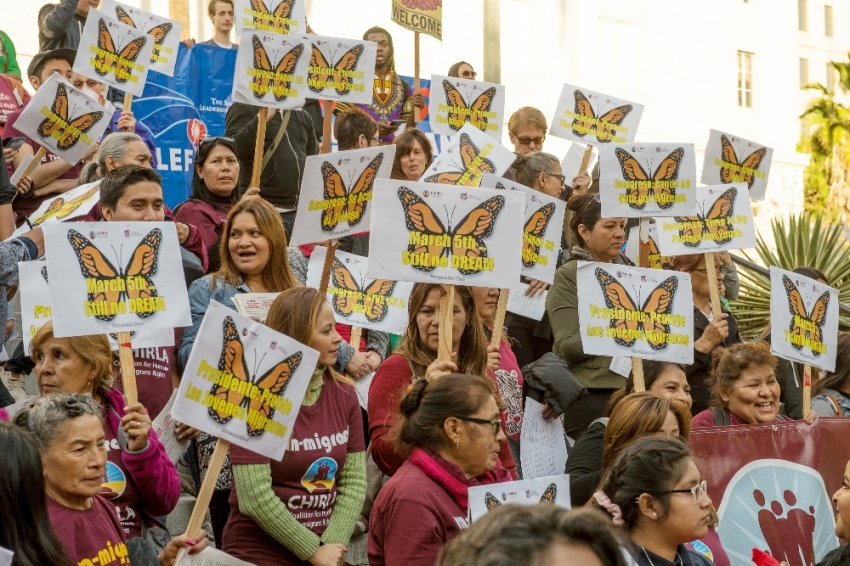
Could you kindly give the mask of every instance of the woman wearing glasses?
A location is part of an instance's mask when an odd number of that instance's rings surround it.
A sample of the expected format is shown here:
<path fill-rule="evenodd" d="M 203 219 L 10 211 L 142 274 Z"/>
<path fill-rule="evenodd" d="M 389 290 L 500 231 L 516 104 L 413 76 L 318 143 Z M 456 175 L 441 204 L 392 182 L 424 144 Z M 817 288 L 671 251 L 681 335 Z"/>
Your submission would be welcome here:
<path fill-rule="evenodd" d="M 477 74 L 471 65 L 464 61 L 460 61 L 451 66 L 448 72 L 448 76 L 451 77 L 461 78 L 469 80 L 476 80 Z"/>
<path fill-rule="evenodd" d="M 712 504 L 693 458 L 685 443 L 675 438 L 648 437 L 637 440 L 621 452 L 604 481 L 601 490 L 594 494 L 594 505 L 606 511 L 612 516 L 614 524 L 624 527 L 632 544 L 631 551 L 638 566 L 680 565 L 685 566 L 712 566 L 713 562 L 704 556 L 686 548 L 685 544 L 706 536 L 713 521 L 711 509 Z"/>
<path fill-rule="evenodd" d="M 467 524 L 468 487 L 510 481 L 510 475 L 499 464 L 500 447 L 505 440 L 497 397 L 490 379 L 482 376 L 463 374 L 449 374 L 431 381 L 418 380 L 400 402 L 401 418 L 394 428 L 393 435 L 398 451 L 408 459 L 382 489 L 375 502 L 370 520 L 368 551 L 370 565 L 375 566 L 403 564 L 407 566 L 432 566 L 436 561 L 445 542 L 458 534 Z"/>

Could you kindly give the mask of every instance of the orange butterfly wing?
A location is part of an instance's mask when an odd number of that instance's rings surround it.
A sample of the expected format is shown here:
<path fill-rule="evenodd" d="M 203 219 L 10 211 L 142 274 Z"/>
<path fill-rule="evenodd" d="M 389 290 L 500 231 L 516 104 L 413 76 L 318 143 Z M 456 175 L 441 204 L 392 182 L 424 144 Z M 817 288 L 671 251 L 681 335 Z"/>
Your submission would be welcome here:
<path fill-rule="evenodd" d="M 256 381 L 255 385 L 261 390 L 261 395 L 254 399 L 249 400 L 249 419 L 252 412 L 256 412 L 265 419 L 251 420 L 247 425 L 249 436 L 260 436 L 265 432 L 264 428 L 257 427 L 256 425 L 262 423 L 267 419 L 272 419 L 275 411 L 267 399 L 263 399 L 262 391 L 267 391 L 272 395 L 279 396 L 284 394 L 287 385 L 301 363 L 303 356 L 301 352 L 296 352 L 273 367 Z"/>
<path fill-rule="evenodd" d="M 276 73 L 291 76 L 303 52 L 303 45 L 299 44 L 292 49 L 283 56 L 275 69 Z M 289 97 L 290 86 L 292 81 L 282 78 L 275 78 L 273 81 L 275 85 L 273 90 L 276 101 L 282 101 Z"/>
<path fill-rule="evenodd" d="M 123 48 L 119 54 L 120 59 L 116 62 L 115 69 L 115 76 L 117 81 L 122 82 L 127 82 L 132 75 L 133 68 L 133 64 L 136 60 L 142 48 L 147 42 L 147 37 L 140 37 L 131 41 Z"/>
<path fill-rule="evenodd" d="M 134 282 L 131 286 L 128 281 L 127 293 L 128 299 L 151 299 L 157 297 L 156 287 L 151 277 L 156 274 L 158 262 L 158 255 L 159 247 L 162 241 L 162 234 L 158 228 L 153 230 L 141 241 L 132 254 L 131 259 L 123 275 Z M 146 318 L 152 315 L 156 311 L 144 312 L 137 310 L 136 314 L 141 318 Z M 140 285 L 141 280 L 145 283 Z"/>
<path fill-rule="evenodd" d="M 642 310 L 645 312 L 652 312 L 660 314 L 669 314 L 672 309 L 674 296 L 678 285 L 678 279 L 675 277 L 669 277 L 663 281 L 654 289 L 644 304 Z M 655 350 L 660 350 L 666 348 L 667 342 L 661 337 L 654 337 L 652 333 L 658 333 L 669 334 L 669 324 L 662 323 L 657 320 L 653 321 L 648 318 L 641 324 L 646 331 L 646 339 L 651 348 Z"/>
<path fill-rule="evenodd" d="M 602 289 L 607 307 L 611 309 L 620 308 L 630 311 L 636 311 L 637 307 L 627 291 L 616 279 L 607 272 L 600 268 L 596 268 L 595 273 L 596 278 Z M 639 330 L 641 326 L 640 322 L 633 320 L 612 318 L 609 323 L 610 327 L 617 330 L 630 330 L 635 331 Z M 619 344 L 630 347 L 635 344 L 635 338 L 627 338 L 615 337 L 615 341 Z"/>
<path fill-rule="evenodd" d="M 733 187 L 724 192 L 714 203 L 704 220 L 704 224 L 703 231 L 708 233 L 711 240 L 719 244 L 728 243 L 732 238 L 731 233 L 733 226 L 731 222 L 731 217 L 733 210 L 734 201 L 737 195 L 737 189 Z M 727 235 L 720 235 L 724 233 Z"/>
<path fill-rule="evenodd" d="M 491 87 L 486 90 L 476 98 L 471 107 L 472 112 L 469 116 L 469 122 L 478 129 L 484 131 L 487 129 L 488 119 L 485 115 L 475 113 L 478 112 L 485 113 L 490 111 L 490 107 L 492 103 L 496 93 L 495 87 Z"/>
<path fill-rule="evenodd" d="M 339 72 L 340 71 L 354 71 L 361 55 L 365 48 L 363 44 L 358 44 L 344 54 L 340 60 L 334 66 L 334 71 L 333 78 L 334 82 L 338 84 L 336 87 L 337 92 L 342 95 L 348 92 L 353 79 Z"/>
<path fill-rule="evenodd" d="M 729 139 L 725 135 L 721 135 L 721 152 L 723 162 L 737 166 L 739 163 L 736 153 Z M 720 178 L 722 183 L 730 183 L 734 182 L 738 176 L 737 172 L 731 168 L 722 166 L 720 170 Z"/>
<path fill-rule="evenodd" d="M 524 229 L 525 236 L 523 242 L 522 254 L 524 267 L 529 268 L 535 265 L 535 259 L 539 252 L 539 245 L 533 240 L 536 238 L 541 238 L 545 235 L 546 228 L 556 208 L 554 203 L 548 203 L 536 211 L 532 215 L 526 223 Z"/>
<path fill-rule="evenodd" d="M 613 109 L 601 116 L 596 126 L 596 136 L 599 142 L 606 143 L 611 142 L 615 136 L 615 129 L 604 124 L 619 125 L 634 107 L 631 105 L 624 105 Z"/>
<path fill-rule="evenodd" d="M 354 293 L 359 293 L 362 291 L 350 272 L 340 260 L 335 257 L 333 261 L 331 273 L 332 286 L 345 291 L 350 291 Z M 332 305 L 334 309 L 340 316 L 349 317 L 354 313 L 354 309 L 358 302 L 357 298 L 353 296 L 345 296 L 341 294 L 334 294 Z"/>
<path fill-rule="evenodd" d="M 637 202 L 629 202 L 629 206 L 633 208 L 640 209 L 644 208 L 649 199 L 650 194 L 652 190 L 649 176 L 634 156 L 628 152 L 620 148 L 616 148 L 615 153 L 620 163 L 623 177 L 626 181 L 636 181 L 638 186 L 634 188 L 630 187 L 626 189 L 626 196 L 633 196 L 637 197 Z"/>
<path fill-rule="evenodd" d="M 504 197 L 496 196 L 488 199 L 476 207 L 462 219 L 456 228 L 451 232 L 452 238 L 452 246 L 451 251 L 454 256 L 465 257 L 472 259 L 487 258 L 487 248 L 483 240 L 491 235 L 498 215 L 505 203 Z M 479 270 L 458 267 L 458 271 L 465 275 L 475 274 Z M 469 247 L 470 237 L 473 241 L 475 246 Z M 459 246 L 455 244 L 463 242 L 467 246 Z"/>
<path fill-rule="evenodd" d="M 76 255 L 84 278 L 100 281 L 114 280 L 119 277 L 119 272 L 94 244 L 81 234 L 73 229 L 68 231 L 67 237 Z M 88 292 L 88 301 L 93 302 L 106 302 L 108 306 L 118 303 L 122 296 L 122 291 L 106 291 L 102 292 Z M 109 321 L 114 318 L 115 314 L 94 315 L 100 320 Z"/>
<path fill-rule="evenodd" d="M 271 72 L 272 66 L 264 47 L 257 35 L 252 35 L 253 61 L 253 65 L 256 70 Z M 255 97 L 259 99 L 263 98 L 270 88 L 271 78 L 258 74 L 251 78 L 251 89 Z"/>
<path fill-rule="evenodd" d="M 481 178 L 484 173 L 495 174 L 495 165 L 488 159 L 479 156 L 480 151 L 474 144 L 471 139 L 466 133 L 460 134 L 459 145 L 459 150 L 464 169 L 458 178 L 456 184 L 461 183 L 464 178 L 464 173 L 468 173 L 467 181 L 462 184 L 469 186 L 477 186 L 480 182 Z"/>
<path fill-rule="evenodd" d="M 130 26 L 136 28 L 135 22 L 133 20 L 125 10 L 120 6 L 115 6 L 115 10 L 117 18 L 120 22 Z"/>
<path fill-rule="evenodd" d="M 406 227 L 408 231 L 421 233 L 427 236 L 439 236 L 441 240 L 445 237 L 451 237 L 440 220 L 423 200 L 411 190 L 405 187 L 400 187 L 397 192 L 405 213 Z M 408 249 L 409 253 L 426 253 L 431 258 L 437 258 L 446 254 L 450 248 L 439 243 L 429 244 L 409 244 Z M 431 271 L 436 267 L 429 265 L 418 265 L 414 268 L 424 271 Z"/>
<path fill-rule="evenodd" d="M 684 149 L 680 147 L 671 152 L 661 163 L 653 175 L 653 191 L 657 198 L 656 202 L 660 208 L 665 209 L 673 206 L 676 189 L 672 186 L 667 185 L 657 188 L 656 181 L 675 181 L 678 177 L 678 169 L 684 154 Z M 669 198 L 661 199 L 662 195 Z"/>
<path fill-rule="evenodd" d="M 60 83 L 57 88 L 55 98 L 52 107 L 52 112 L 64 121 L 67 121 L 68 115 L 68 105 L 67 90 L 64 84 Z M 46 119 L 39 124 L 38 133 L 45 138 L 50 137 L 55 133 L 61 132 L 64 128 L 57 122 Z"/>
<path fill-rule="evenodd" d="M 313 44 L 311 52 L 308 87 L 313 91 L 319 93 L 324 90 L 324 84 L 328 79 L 330 74 L 326 71 L 330 66 L 321 51 Z M 315 86 L 317 82 L 320 86 Z"/>
<path fill-rule="evenodd" d="M 549 485 L 542 495 L 540 499 L 540 503 L 549 504 L 555 504 L 557 496 L 557 487 L 554 483 Z"/>
<path fill-rule="evenodd" d="M 340 199 L 340 203 L 327 209 L 322 212 L 322 229 L 326 231 L 332 231 L 339 223 L 347 208 L 347 190 L 340 174 L 336 168 L 330 163 L 325 161 L 321 168 L 324 184 L 324 200 L 336 199 Z"/>
<path fill-rule="evenodd" d="M 464 174 L 457 172 L 442 172 L 444 173 L 434 174 L 423 179 L 423 182 L 454 185 L 458 183 Z"/>
<path fill-rule="evenodd" d="M 117 55 L 115 46 L 110 33 L 103 18 L 98 20 L 98 48 L 107 52 L 113 55 Z M 115 68 L 115 61 L 100 53 L 95 55 L 95 62 L 94 69 L 98 75 L 105 76 Z"/>
<path fill-rule="evenodd" d="M 747 168 L 755 170 L 757 169 L 767 150 L 764 146 L 748 156 L 741 165 L 743 168 Z M 755 173 L 743 173 L 743 179 L 747 184 L 750 189 L 755 181 Z"/>
<path fill-rule="evenodd" d="M 502 505 L 500 501 L 488 491 L 485 495 L 485 504 L 488 511 L 491 511 L 496 508 Z"/>
<path fill-rule="evenodd" d="M 783 283 L 789 303 L 789 308 L 793 316 L 790 323 L 790 333 L 799 337 L 799 343 L 790 342 L 792 346 L 800 351 L 803 347 L 803 340 L 807 333 L 803 327 L 798 324 L 797 316 L 808 321 L 808 314 L 806 310 L 804 301 L 799 291 L 792 281 L 787 276 L 783 275 Z"/>
<path fill-rule="evenodd" d="M 244 357 L 244 348 L 234 321 L 231 316 L 227 316 L 223 322 L 223 344 L 218 369 L 232 375 L 234 379 L 244 383 L 251 383 Z M 246 396 L 238 391 L 238 388 L 231 388 L 229 381 L 221 384 L 214 384 L 211 389 L 211 395 L 216 398 L 238 406 L 244 403 Z M 229 412 L 216 410 L 212 406 L 208 408 L 208 413 L 213 420 L 221 425 L 230 421 L 232 416 Z"/>
<path fill-rule="evenodd" d="M 52 201 L 48 207 L 44 214 L 36 218 L 32 222 L 32 226 L 34 227 L 39 225 L 48 219 L 54 216 L 58 216 L 58 213 L 62 210 L 64 203 L 64 198 L 60 197 Z"/>
<path fill-rule="evenodd" d="M 468 108 L 467 104 L 458 90 L 447 80 L 443 80 L 442 84 L 446 97 L 447 106 L 451 108 L 459 108 L 464 109 Z M 456 131 L 460 130 L 464 123 L 469 119 L 469 115 L 452 111 L 448 111 L 448 123 L 449 127 Z"/>
<path fill-rule="evenodd" d="M 575 112 L 579 117 L 575 118 L 572 123 L 572 131 L 576 136 L 583 137 L 588 133 L 593 130 L 594 125 L 593 121 L 586 120 L 582 120 L 581 117 L 586 117 L 591 119 L 595 119 L 595 114 L 589 101 L 581 91 L 575 89 L 574 93 L 575 103 Z"/>
<path fill-rule="evenodd" d="M 378 322 L 383 320 L 386 316 L 388 312 L 388 306 L 386 302 L 386 298 L 391 296 L 395 286 L 396 282 L 391 280 L 377 279 L 367 286 L 364 292 L 363 304 L 365 308 L 365 317 L 372 322 Z"/>
<path fill-rule="evenodd" d="M 368 201 L 371 200 L 374 182 L 384 157 L 383 153 L 376 156 L 366 167 L 350 191 L 348 199 L 348 221 L 349 225 L 354 226 L 360 222 L 365 212 Z"/>

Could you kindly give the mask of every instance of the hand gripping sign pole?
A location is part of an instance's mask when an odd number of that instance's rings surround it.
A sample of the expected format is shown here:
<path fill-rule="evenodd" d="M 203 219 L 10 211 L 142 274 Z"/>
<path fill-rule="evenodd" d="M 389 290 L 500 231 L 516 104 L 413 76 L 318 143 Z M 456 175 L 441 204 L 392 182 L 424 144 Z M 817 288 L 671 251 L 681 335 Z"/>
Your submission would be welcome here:
<path fill-rule="evenodd" d="M 138 394 L 135 376 L 135 365 L 131 341 L 131 337 L 130 332 L 119 332 L 117 335 L 119 346 L 119 356 L 121 367 L 121 372 L 124 395 L 128 405 L 134 404 L 138 402 Z"/>
<path fill-rule="evenodd" d="M 230 442 L 221 438 L 217 438 L 215 447 L 210 460 L 205 477 L 197 496 L 193 510 L 184 533 L 187 537 L 192 538 L 196 536 L 200 530 L 208 508 L 219 475 L 223 466 L 224 460 L 229 451 L 230 446 Z M 184 547 L 180 552 L 175 563 L 179 563 L 181 559 L 188 550 Z"/>

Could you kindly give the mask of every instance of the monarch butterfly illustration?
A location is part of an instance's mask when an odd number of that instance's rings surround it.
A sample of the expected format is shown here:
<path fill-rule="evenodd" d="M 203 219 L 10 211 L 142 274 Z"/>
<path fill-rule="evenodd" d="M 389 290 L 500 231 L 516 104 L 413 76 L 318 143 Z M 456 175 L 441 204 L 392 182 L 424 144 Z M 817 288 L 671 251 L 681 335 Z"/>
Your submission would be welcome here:
<path fill-rule="evenodd" d="M 687 247 L 698 247 L 705 237 L 718 244 L 723 244 L 731 241 L 734 228 L 731 221 L 734 203 L 737 193 L 737 189 L 732 187 L 721 194 L 710 208 L 708 214 L 692 216 L 676 216 L 675 221 L 686 223 L 679 231 L 682 241 Z"/>
<path fill-rule="evenodd" d="M 461 112 L 450 110 L 448 114 L 448 124 L 453 130 L 457 131 L 461 129 L 465 122 L 469 122 L 478 129 L 482 130 L 486 129 L 488 121 L 487 117 L 477 112 L 489 112 L 496 93 L 495 87 L 489 88 L 476 97 L 475 101 L 470 105 L 466 102 L 460 92 L 447 80 L 443 80 L 442 84 L 446 97 L 447 107 L 461 109 Z"/>
<path fill-rule="evenodd" d="M 324 200 L 339 199 L 340 204 L 329 208 L 322 213 L 322 230 L 331 231 L 342 221 L 347 221 L 350 226 L 355 226 L 363 219 L 378 171 L 385 155 L 381 152 L 367 165 L 351 188 L 347 189 L 340 173 L 330 162 L 324 162 L 321 168 L 324 184 Z"/>
<path fill-rule="evenodd" d="M 548 203 L 533 213 L 524 226 L 524 233 L 531 237 L 523 237 L 522 263 L 524 267 L 529 268 L 535 265 L 535 259 L 539 253 L 539 244 L 537 243 L 544 235 L 549 222 L 556 209 L 555 203 Z"/>
<path fill-rule="evenodd" d="M 354 292 L 356 296 L 347 296 L 335 295 L 332 302 L 333 309 L 340 315 L 347 318 L 353 314 L 358 306 L 368 320 L 372 322 L 380 322 L 385 318 L 388 312 L 388 305 L 376 297 L 388 298 L 392 295 L 396 282 L 384 279 L 376 279 L 363 288 L 354 278 L 350 271 L 342 262 L 334 258 L 331 274 L 332 285 L 337 288 Z"/>
<path fill-rule="evenodd" d="M 299 44 L 285 54 L 276 65 L 272 64 L 264 47 L 257 35 L 253 35 L 252 40 L 254 68 L 260 71 L 272 72 L 276 75 L 272 77 L 258 72 L 252 79 L 250 87 L 256 98 L 261 99 L 270 91 L 274 94 L 275 99 L 280 102 L 284 100 L 289 96 L 290 86 L 292 81 L 278 78 L 278 73 L 288 75 L 292 74 L 303 52 L 303 45 Z"/>
<path fill-rule="evenodd" d="M 269 17 L 257 16 L 253 16 L 254 28 L 285 35 L 289 35 L 290 25 L 281 21 L 280 19 L 289 19 L 296 0 L 284 0 L 279 3 L 272 12 L 263 0 L 250 0 L 252 10 L 268 16 Z"/>
<path fill-rule="evenodd" d="M 649 247 L 648 259 L 649 261 L 649 267 L 655 269 L 660 269 L 666 260 L 669 259 L 668 256 L 662 256 L 659 250 L 656 242 L 654 238 L 649 237 L 647 243 Z"/>
<path fill-rule="evenodd" d="M 656 202 L 660 208 L 666 209 L 673 205 L 675 198 L 676 190 L 672 183 L 658 183 L 662 181 L 673 181 L 677 179 L 679 166 L 684 154 L 684 149 L 679 147 L 665 157 L 650 177 L 633 155 L 620 148 L 616 148 L 615 153 L 620 163 L 623 176 L 626 181 L 652 181 L 645 183 L 638 183 L 636 188 L 630 187 L 626 189 L 627 197 L 636 197 L 635 202 L 630 198 L 628 203 L 631 208 L 643 209 L 648 202 Z"/>
<path fill-rule="evenodd" d="M 73 229 L 68 231 L 67 237 L 74 250 L 84 278 L 103 282 L 105 287 L 119 287 L 127 290 L 93 290 L 88 293 L 88 300 L 93 303 L 104 301 L 108 304 L 118 303 L 126 297 L 131 300 L 157 298 L 156 286 L 151 278 L 157 270 L 159 247 L 162 241 L 162 232 L 157 228 L 150 231 L 142 240 L 133 252 L 126 269 L 118 270 L 89 239 Z M 116 317 L 114 313 L 93 315 L 100 320 L 109 321 Z M 123 285 L 105 285 L 113 279 L 124 279 Z M 145 319 L 154 313 L 136 311 L 137 316 Z M 136 282 L 140 276 L 145 283 L 144 289 Z M 126 283 L 133 278 L 131 284 Z"/>
<path fill-rule="evenodd" d="M 142 48 L 147 42 L 147 37 L 140 37 L 132 40 L 119 51 L 115 44 L 111 34 L 108 29 L 105 21 L 101 18 L 98 22 L 98 48 L 111 54 L 112 56 L 99 52 L 95 56 L 95 62 L 94 69 L 97 74 L 104 76 L 113 73 L 118 82 L 127 82 L 132 75 L 133 66 Z"/>
<path fill-rule="evenodd" d="M 737 171 L 727 167 L 721 166 L 720 171 L 720 179 L 724 184 L 745 181 L 751 190 L 755 180 L 755 176 L 754 172 L 747 172 L 745 168 L 756 170 L 759 166 L 767 151 L 767 147 L 763 147 L 755 151 L 741 161 L 739 161 L 731 142 L 726 135 L 721 135 L 722 157 L 724 162 L 739 166 L 741 169 Z"/>
<path fill-rule="evenodd" d="M 424 182 L 438 183 L 456 185 L 471 185 L 470 181 L 475 178 L 480 179 L 484 173 L 496 173 L 495 165 L 488 159 L 480 157 L 480 151 L 465 132 L 459 135 L 459 152 L 463 165 L 460 171 L 452 172 L 444 172 L 425 177 Z"/>
<path fill-rule="evenodd" d="M 272 402 L 273 396 L 282 395 L 288 383 L 302 361 L 302 352 L 296 352 L 271 368 L 261 376 L 256 378 L 251 378 L 244 355 L 244 348 L 238 330 L 232 317 L 226 316 L 223 322 L 223 344 L 218 369 L 230 375 L 239 382 L 256 386 L 262 393 L 253 398 L 248 395 L 252 387 L 232 386 L 231 383 L 214 384 L 210 392 L 214 398 L 226 401 L 228 405 L 245 406 L 249 409 L 249 416 L 246 420 L 248 436 L 261 436 L 265 431 L 262 425 L 273 417 L 275 409 Z M 208 410 L 210 417 L 219 424 L 225 424 L 232 419 L 232 412 L 216 410 L 214 404 Z M 253 418 L 254 413 L 263 418 Z"/>
<path fill-rule="evenodd" d="M 583 137 L 589 133 L 595 134 L 599 142 L 604 143 L 612 142 L 614 135 L 614 129 L 610 126 L 619 125 L 633 109 L 633 105 L 624 105 L 615 108 L 598 117 L 586 96 L 579 90 L 574 90 L 575 102 L 575 113 L 579 116 L 572 121 L 572 131 L 576 136 Z M 581 118 L 586 116 L 586 120 Z"/>
<path fill-rule="evenodd" d="M 540 499 L 540 503 L 551 504 L 555 504 L 557 496 L 557 488 L 556 484 L 552 483 L 547 488 L 542 495 Z"/>
<path fill-rule="evenodd" d="M 633 312 L 638 311 L 637 305 L 623 285 L 607 272 L 601 268 L 595 268 L 596 278 L 602 288 L 606 304 L 611 309 L 623 309 L 627 312 Z M 642 321 L 624 315 L 624 318 L 612 318 L 609 323 L 611 328 L 618 330 L 624 330 L 637 331 L 643 328 L 646 332 L 645 337 L 651 348 L 658 350 L 666 349 L 667 343 L 662 337 L 655 336 L 658 332 L 666 335 L 669 331 L 669 324 L 659 322 L 658 319 Z M 674 275 L 663 281 L 652 291 L 640 310 L 644 312 L 653 312 L 659 314 L 669 314 L 672 310 L 674 295 L 678 285 L 678 280 Z M 633 337 L 624 337 L 616 336 L 615 341 L 621 345 L 631 347 L 637 340 Z"/>
<path fill-rule="evenodd" d="M 415 231 L 428 236 L 437 236 L 433 238 L 426 238 L 429 242 L 409 244 L 408 251 L 413 254 L 427 253 L 431 259 L 451 255 L 473 259 L 487 258 L 487 248 L 483 241 L 492 234 L 496 219 L 504 204 L 504 197 L 500 196 L 491 197 L 476 207 L 465 216 L 454 229 L 447 229 L 428 204 L 407 187 L 399 187 L 398 195 L 405 212 L 406 226 L 409 231 Z M 455 236 L 472 237 L 476 244 L 475 250 L 457 246 Z M 432 263 L 412 266 L 422 271 L 432 271 L 436 266 Z M 477 274 L 477 270 L 458 267 L 458 271 L 464 275 Z"/>
<path fill-rule="evenodd" d="M 791 345 L 798 350 L 802 350 L 804 344 L 809 341 L 822 344 L 822 328 L 825 322 L 830 295 L 830 291 L 825 291 L 815 302 L 810 313 L 807 310 L 802 296 L 796 286 L 789 277 L 783 274 L 783 283 L 789 302 L 789 308 L 793 316 L 790 325 L 791 335 L 799 338 L 790 341 Z M 815 348 L 811 348 L 812 353 L 817 356 L 821 354 Z"/>
<path fill-rule="evenodd" d="M 39 125 L 37 130 L 40 136 L 45 138 L 52 137 L 56 139 L 59 148 L 66 150 L 71 148 L 79 141 L 82 134 L 89 131 L 93 127 L 103 118 L 104 113 L 100 111 L 85 113 L 75 117 L 71 113 L 67 90 L 65 84 L 59 83 L 51 109 L 53 114 L 59 117 L 61 121 L 54 121 L 49 118 L 44 119 Z"/>
<path fill-rule="evenodd" d="M 489 492 L 486 492 L 485 497 L 485 504 L 488 511 L 491 511 L 496 508 L 502 505 L 502 504 L 494 495 Z"/>
<path fill-rule="evenodd" d="M 346 72 L 355 70 L 360 57 L 365 48 L 363 44 L 357 44 L 346 52 L 341 58 L 332 65 L 327 60 L 321 51 L 313 44 L 312 51 L 308 84 L 310 89 L 316 93 L 320 93 L 329 86 L 328 79 L 332 78 L 333 85 L 339 95 L 349 92 L 354 78 Z"/>
<path fill-rule="evenodd" d="M 46 264 L 45 266 L 42 267 L 40 271 L 42 276 L 45 281 L 45 282 L 49 284 L 47 268 Z"/>
<path fill-rule="evenodd" d="M 157 54 L 158 50 L 157 46 L 161 46 L 173 27 L 172 23 L 166 22 L 145 31 L 154 39 L 155 46 L 151 53 L 150 64 L 157 61 Z M 120 6 L 115 6 L 115 12 L 119 21 L 134 28 L 138 28 L 134 21 L 126 11 Z"/>
<path fill-rule="evenodd" d="M 86 201 L 99 191 L 99 186 L 96 185 L 84 193 L 66 202 L 63 197 L 58 197 L 51 202 L 44 214 L 35 218 L 32 222 L 32 227 L 38 226 L 51 218 L 61 219 L 67 217 L 79 208 Z"/>

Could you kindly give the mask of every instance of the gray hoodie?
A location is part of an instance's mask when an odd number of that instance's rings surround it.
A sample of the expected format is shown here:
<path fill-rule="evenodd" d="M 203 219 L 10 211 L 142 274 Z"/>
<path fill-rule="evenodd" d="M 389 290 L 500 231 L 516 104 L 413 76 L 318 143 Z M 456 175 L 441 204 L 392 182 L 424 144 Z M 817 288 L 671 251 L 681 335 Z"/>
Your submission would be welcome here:
<path fill-rule="evenodd" d="M 57 4 L 46 4 L 39 10 L 38 17 L 39 31 L 38 35 L 40 52 L 61 48 L 78 49 L 83 29 L 86 23 L 86 17 L 80 16 L 76 12 L 79 0 L 62 0 Z"/>

